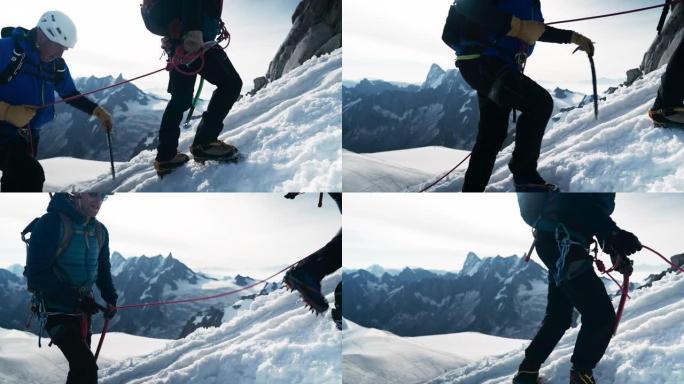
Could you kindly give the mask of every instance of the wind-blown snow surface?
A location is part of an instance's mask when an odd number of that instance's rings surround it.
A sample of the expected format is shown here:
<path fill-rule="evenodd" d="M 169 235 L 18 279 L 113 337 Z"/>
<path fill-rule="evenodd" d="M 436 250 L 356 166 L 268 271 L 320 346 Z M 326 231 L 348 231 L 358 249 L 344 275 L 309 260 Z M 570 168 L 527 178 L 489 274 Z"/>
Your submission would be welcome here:
<path fill-rule="evenodd" d="M 670 191 L 684 191 L 684 130 L 655 128 L 647 115 L 660 85 L 660 78 L 665 71 L 665 66 L 634 82 L 630 87 L 621 87 L 612 94 L 605 95 L 606 100 L 599 102 L 599 120 L 594 120 L 593 103 L 561 114 L 557 122 L 550 122 L 543 140 L 538 168 L 541 175 L 550 182 L 558 185 L 562 191 L 580 192 L 635 191 L 647 192 Z M 498 156 L 487 191 L 513 191 L 512 177 L 507 167 L 514 145 L 509 145 Z M 461 189 L 464 172 L 455 172 L 452 176 L 435 187 L 432 191 L 452 191 Z"/>
<path fill-rule="evenodd" d="M 343 382 L 352 384 L 411 383 L 423 382 L 456 368 L 490 356 L 498 355 L 519 349 L 528 340 L 504 338 L 473 332 L 414 337 L 401 337 L 385 331 L 364 327 L 345 319 L 346 328 L 343 340 Z"/>
<path fill-rule="evenodd" d="M 117 178 L 114 182 L 108 173 L 101 173 L 96 179 L 75 185 L 76 190 L 135 191 L 300 191 L 342 190 L 341 129 L 341 86 L 342 52 L 339 48 L 333 53 L 312 59 L 272 83 L 253 96 L 246 96 L 237 102 L 224 122 L 225 128 L 219 139 L 229 142 L 237 146 L 245 157 L 239 164 L 219 164 L 211 161 L 204 165 L 191 162 L 162 179 L 157 176 L 153 168 L 156 151 L 143 151 L 128 162 L 116 167 Z M 187 153 L 194 137 L 194 129 L 180 133 L 179 150 Z M 60 185 L 56 190 L 72 190 L 72 185 Z"/>
<path fill-rule="evenodd" d="M 259 296 L 245 309 L 219 328 L 197 330 L 186 338 L 172 342 L 163 349 L 147 356 L 132 358 L 102 371 L 100 383 L 105 384 L 174 384 L 199 383 L 203 384 L 236 383 L 267 383 L 271 384 L 312 383 L 341 383 L 341 332 L 336 330 L 329 313 L 316 317 L 305 309 L 297 293 L 282 289 L 265 296 Z M 339 273 L 323 281 L 323 289 L 329 301 L 333 299 L 333 291 L 340 278 Z"/>
<path fill-rule="evenodd" d="M 678 384 L 684 382 L 684 297 L 681 293 L 684 289 L 684 278 L 680 275 L 669 274 L 649 288 L 631 292 L 617 335 L 612 340 L 606 353 L 594 372 L 597 382 L 604 384 Z M 524 356 L 524 351 L 518 351 L 494 358 L 490 358 L 452 371 L 429 383 L 433 384 L 487 384 L 510 383 L 512 378 Z M 541 375 L 545 377 L 548 384 L 567 384 L 571 357 L 578 331 L 578 327 L 568 331 L 542 368 Z"/>
<path fill-rule="evenodd" d="M 409 338 L 404 338 L 385 331 L 360 326 L 350 321 L 345 320 L 347 327 L 344 333 L 342 358 L 343 362 L 343 383 L 356 384 L 369 384 L 418 383 L 435 377 L 457 367 L 467 364 L 469 360 L 452 353 L 440 351 L 411 342 Z"/>
<path fill-rule="evenodd" d="M 48 347 L 49 338 L 43 340 L 43 348 L 38 348 L 36 335 L 21 331 L 0 329 L 0 383 L 7 384 L 39 384 L 61 382 L 66 379 L 68 368 L 67 362 L 60 351 L 56 346 Z M 170 341 L 162 339 L 154 339 L 118 333 L 109 333 L 106 337 L 105 342 L 97 363 L 102 368 L 109 366 L 128 357 L 150 353 L 162 347 Z M 92 345 L 98 345 L 99 335 L 93 335 Z"/>
<path fill-rule="evenodd" d="M 344 174 L 343 181 L 345 192 L 362 192 L 366 191 L 379 192 L 399 192 L 430 179 L 437 174 L 443 174 L 468 155 L 467 151 L 432 146 L 419 148 L 363 154 L 359 154 L 343 149 Z M 458 169 L 466 169 L 468 164 L 467 160 Z"/>

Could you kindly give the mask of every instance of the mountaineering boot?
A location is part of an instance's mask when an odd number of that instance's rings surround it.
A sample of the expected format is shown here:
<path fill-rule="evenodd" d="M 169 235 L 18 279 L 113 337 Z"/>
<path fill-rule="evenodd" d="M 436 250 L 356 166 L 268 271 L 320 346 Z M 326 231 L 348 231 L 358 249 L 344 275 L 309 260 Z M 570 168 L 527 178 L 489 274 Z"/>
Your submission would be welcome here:
<path fill-rule="evenodd" d="M 290 290 L 297 290 L 300 294 L 308 307 L 309 307 L 318 314 L 325 312 L 329 308 L 329 304 L 321 292 L 321 288 L 320 281 L 316 280 L 314 277 L 295 267 L 286 273 L 283 281 Z"/>
<path fill-rule="evenodd" d="M 535 171 L 534 174 L 526 175 L 518 174 L 514 174 L 513 178 L 516 192 L 557 192 L 560 190 L 556 185 L 548 183 Z"/>
<path fill-rule="evenodd" d="M 186 163 L 190 160 L 189 156 L 182 153 L 177 153 L 173 159 L 166 161 L 162 161 L 156 160 L 154 166 L 157 172 L 158 176 L 162 177 L 172 172 L 172 170 L 181 166 Z"/>
<path fill-rule="evenodd" d="M 649 117 L 653 120 L 655 127 L 677 127 L 684 128 L 684 107 L 676 107 L 674 108 L 654 109 L 649 111 Z"/>
<path fill-rule="evenodd" d="M 585 372 L 577 370 L 573 367 L 570 372 L 570 379 L 569 384 L 596 384 L 596 382 L 591 371 L 587 371 Z"/>
<path fill-rule="evenodd" d="M 543 382 L 541 378 L 539 378 L 539 371 L 519 371 L 513 379 L 512 384 L 542 384 Z"/>
<path fill-rule="evenodd" d="M 190 149 L 195 161 L 203 163 L 209 160 L 213 160 L 222 162 L 235 161 L 238 156 L 238 149 L 234 146 L 218 140 L 205 144 L 195 144 L 191 145 Z"/>
<path fill-rule="evenodd" d="M 338 330 L 343 330 L 342 313 L 342 294 L 341 283 L 339 283 L 335 291 L 335 307 L 331 311 L 331 316 Z"/>

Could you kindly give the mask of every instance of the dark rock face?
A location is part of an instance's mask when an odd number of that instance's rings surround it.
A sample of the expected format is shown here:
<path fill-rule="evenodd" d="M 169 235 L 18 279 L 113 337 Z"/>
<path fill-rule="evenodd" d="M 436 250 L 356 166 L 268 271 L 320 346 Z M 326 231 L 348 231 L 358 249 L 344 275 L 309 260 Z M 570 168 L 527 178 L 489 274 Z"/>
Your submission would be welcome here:
<path fill-rule="evenodd" d="M 470 252 L 461 271 L 457 273 L 438 274 L 429 271 L 406 269 L 396 276 L 385 274 L 378 277 L 365 270 L 352 271 L 343 273 L 344 295 L 344 317 L 363 326 L 386 330 L 401 336 L 416 336 L 471 331 L 507 337 L 530 338 L 535 334 L 544 315 L 547 291 L 547 271 L 533 261 L 526 263 L 516 256 L 487 258 L 481 259 Z"/>
<path fill-rule="evenodd" d="M 286 73 L 313 57 L 328 53 L 342 47 L 342 0 L 302 0 L 296 9 L 292 17 L 293 26 L 271 63 L 266 77 L 270 81 L 276 80 Z"/>
<path fill-rule="evenodd" d="M 221 309 L 211 307 L 205 311 L 200 312 L 191 318 L 186 324 L 180 334 L 178 338 L 183 338 L 200 328 L 209 328 L 220 327 L 224 313 Z"/>
<path fill-rule="evenodd" d="M 661 35 L 656 38 L 644 56 L 641 66 L 644 73 L 648 73 L 668 63 L 675 49 L 684 37 L 684 3 L 680 3 L 673 6 L 668 19 L 663 28 Z"/>

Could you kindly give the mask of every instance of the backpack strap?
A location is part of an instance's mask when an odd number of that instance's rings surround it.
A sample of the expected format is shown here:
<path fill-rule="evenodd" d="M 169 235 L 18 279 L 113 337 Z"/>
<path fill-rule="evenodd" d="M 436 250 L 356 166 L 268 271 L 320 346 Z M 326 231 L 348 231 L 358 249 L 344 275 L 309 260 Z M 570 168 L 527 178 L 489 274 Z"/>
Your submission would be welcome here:
<path fill-rule="evenodd" d="M 71 219 L 65 214 L 61 212 L 58 212 L 62 223 L 62 236 L 54 256 L 52 264 L 54 265 L 57 259 L 66 249 L 69 245 L 73 234 L 73 229 Z"/>
<path fill-rule="evenodd" d="M 24 63 L 26 53 L 19 43 L 19 39 L 12 36 L 12 32 L 16 29 L 12 27 L 6 27 L 2 29 L 1 36 L 5 38 L 11 37 L 14 43 L 14 48 L 8 65 L 0 74 L 0 85 L 10 83 L 19 72 Z"/>
<path fill-rule="evenodd" d="M 99 255 L 102 251 L 104 244 L 103 224 L 94 219 L 95 221 L 95 233 L 98 244 L 98 248 L 99 252 L 98 253 L 98 257 L 100 256 Z"/>

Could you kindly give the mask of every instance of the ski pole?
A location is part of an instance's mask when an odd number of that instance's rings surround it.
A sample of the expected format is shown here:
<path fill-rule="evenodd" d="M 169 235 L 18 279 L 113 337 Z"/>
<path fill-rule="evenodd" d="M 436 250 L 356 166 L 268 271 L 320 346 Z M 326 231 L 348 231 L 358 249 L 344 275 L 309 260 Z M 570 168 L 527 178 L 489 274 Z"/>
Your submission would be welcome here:
<path fill-rule="evenodd" d="M 111 171 L 113 180 L 115 180 L 115 171 L 113 157 L 112 141 L 111 136 L 111 132 L 107 132 L 107 137 L 109 150 L 110 160 Z"/>
<path fill-rule="evenodd" d="M 103 328 L 94 357 L 95 361 L 97 362 L 98 357 L 102 347 L 105 336 L 108 330 L 109 324 L 110 319 L 109 319 L 105 317 Z"/>

